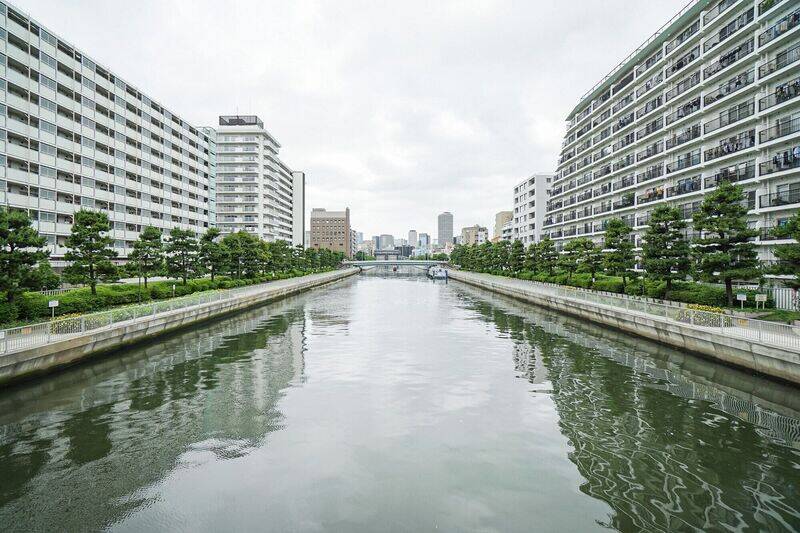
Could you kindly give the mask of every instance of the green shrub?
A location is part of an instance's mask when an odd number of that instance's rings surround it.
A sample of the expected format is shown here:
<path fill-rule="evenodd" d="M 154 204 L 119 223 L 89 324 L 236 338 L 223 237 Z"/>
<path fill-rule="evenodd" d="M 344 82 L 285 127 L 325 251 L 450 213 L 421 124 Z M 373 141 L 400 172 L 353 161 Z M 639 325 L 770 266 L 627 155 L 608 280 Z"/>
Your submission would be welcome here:
<path fill-rule="evenodd" d="M 12 303 L 6 302 L 6 296 L 4 293 L 0 293 L 0 298 L 3 298 L 0 301 L 0 324 L 6 324 L 14 322 L 18 317 L 18 309 L 16 305 Z"/>
<path fill-rule="evenodd" d="M 607 276 L 598 276 L 593 287 L 595 290 L 618 293 L 623 293 L 623 285 L 621 277 Z"/>

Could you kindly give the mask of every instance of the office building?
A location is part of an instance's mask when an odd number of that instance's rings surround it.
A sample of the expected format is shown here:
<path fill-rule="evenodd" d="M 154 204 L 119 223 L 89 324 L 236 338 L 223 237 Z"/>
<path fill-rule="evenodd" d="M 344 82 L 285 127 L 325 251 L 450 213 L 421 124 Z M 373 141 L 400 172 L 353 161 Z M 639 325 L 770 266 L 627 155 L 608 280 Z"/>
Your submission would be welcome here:
<path fill-rule="evenodd" d="M 364 243 L 364 236 L 363 232 L 356 232 L 356 244 L 361 244 L 363 241 Z"/>
<path fill-rule="evenodd" d="M 800 208 L 800 6 L 793 1 L 697 1 L 687 6 L 581 98 L 567 118 L 568 126 L 546 210 L 543 231 L 563 246 L 563 241 L 583 235 L 601 241 L 607 220 L 618 216 L 634 228 L 638 244 L 653 208 L 664 203 L 677 207 L 689 223 L 707 193 L 726 180 L 743 186 L 751 226 L 762 231 L 756 242 L 762 259 L 771 259 L 771 228 L 784 222 Z M 686 236 L 694 236 L 691 223 Z"/>
<path fill-rule="evenodd" d="M 553 178 L 552 174 L 540 174 L 533 174 L 515 186 L 513 198 L 512 240 L 520 240 L 526 245 L 540 241 L 549 188 Z"/>
<path fill-rule="evenodd" d="M 301 172 L 294 172 L 278 158 L 280 144 L 265 128 L 261 119 L 255 115 L 235 116 L 220 116 L 216 134 L 217 156 L 217 226 L 223 234 L 245 231 L 267 241 L 283 240 L 295 244 L 301 244 L 304 230 L 305 175 Z"/>
<path fill-rule="evenodd" d="M 461 229 L 460 244 L 466 245 L 481 244 L 488 240 L 488 231 L 486 228 L 479 225 L 476 225 L 467 227 Z"/>
<path fill-rule="evenodd" d="M 503 225 L 512 220 L 513 216 L 513 211 L 500 211 L 495 215 L 495 219 L 492 238 L 493 242 L 501 239 Z"/>
<path fill-rule="evenodd" d="M 345 257 L 352 258 L 353 252 L 353 236 L 350 224 L 350 211 L 348 207 L 343 211 L 328 211 L 323 208 L 315 208 L 311 210 L 310 221 L 310 247 L 317 249 L 327 249 L 344 253 Z"/>
<path fill-rule="evenodd" d="M 417 231 L 412 229 L 413 230 L 409 230 L 408 235 L 408 244 L 413 247 L 417 247 L 419 243 L 418 235 Z"/>
<path fill-rule="evenodd" d="M 379 245 L 378 250 L 394 250 L 394 236 L 387 234 L 382 234 L 379 238 Z"/>
<path fill-rule="evenodd" d="M 437 243 L 440 247 L 444 247 L 448 243 L 453 243 L 453 215 L 447 211 L 438 215 L 437 224 Z"/>
<path fill-rule="evenodd" d="M 420 248 L 430 249 L 432 245 L 430 235 L 423 232 L 424 233 L 419 233 L 418 238 L 418 244 Z"/>
<path fill-rule="evenodd" d="M 136 87 L 17 9 L 0 2 L 0 45 L 3 51 L 0 74 L 0 205 L 28 212 L 35 227 L 46 240 L 54 267 L 64 267 L 65 239 L 70 234 L 74 213 L 82 208 L 100 211 L 109 216 L 114 249 L 124 261 L 144 227 L 153 226 L 165 233 L 176 227 L 203 234 L 213 219 L 213 198 L 214 176 L 210 161 L 212 149 L 207 133 L 196 128 Z"/>

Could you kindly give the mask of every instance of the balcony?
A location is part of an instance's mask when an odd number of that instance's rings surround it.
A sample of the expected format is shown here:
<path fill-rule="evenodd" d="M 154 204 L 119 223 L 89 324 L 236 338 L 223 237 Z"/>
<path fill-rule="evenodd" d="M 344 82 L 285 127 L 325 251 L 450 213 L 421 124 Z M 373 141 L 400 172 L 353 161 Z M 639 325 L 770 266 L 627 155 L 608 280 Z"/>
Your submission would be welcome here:
<path fill-rule="evenodd" d="M 697 138 L 701 135 L 702 130 L 700 125 L 698 124 L 692 126 L 680 134 L 674 136 L 666 141 L 666 149 L 670 149 L 681 145 L 691 141 Z"/>
<path fill-rule="evenodd" d="M 660 200 L 664 198 L 664 191 L 661 187 L 647 190 L 643 195 L 640 195 L 637 199 L 637 204 L 640 205 L 650 203 L 654 201 Z"/>
<path fill-rule="evenodd" d="M 703 46 L 704 48 L 704 52 L 707 52 L 721 43 L 728 39 L 743 27 L 753 21 L 754 17 L 754 9 L 750 9 L 743 13 L 721 29 L 715 36 L 705 41 Z"/>
<path fill-rule="evenodd" d="M 750 101 L 734 106 L 723 112 L 716 118 L 704 124 L 704 132 L 707 134 L 749 117 L 753 115 L 755 111 L 755 107 L 754 102 Z"/>
<path fill-rule="evenodd" d="M 615 201 L 612 205 L 614 210 L 622 209 L 633 206 L 635 201 L 634 194 L 630 193 L 621 198 L 620 200 Z"/>
<path fill-rule="evenodd" d="M 760 208 L 778 207 L 800 203 L 800 182 L 795 182 L 782 191 L 769 194 L 761 195 L 759 199 L 759 204 Z"/>
<path fill-rule="evenodd" d="M 649 146 L 644 150 L 636 154 L 636 161 L 639 162 L 660 153 L 664 151 L 664 142 L 659 141 Z"/>
<path fill-rule="evenodd" d="M 677 37 L 668 43 L 665 48 L 665 53 L 668 54 L 679 46 L 685 42 L 691 37 L 697 33 L 700 27 L 700 23 L 698 19 L 697 21 L 678 35 Z"/>
<path fill-rule="evenodd" d="M 759 164 L 759 175 L 763 176 L 774 173 L 793 169 L 800 168 L 800 155 L 796 156 L 794 155 L 795 153 L 800 154 L 800 147 L 795 147 L 776 154 L 769 160 Z"/>
<path fill-rule="evenodd" d="M 704 25 L 708 25 L 712 21 L 715 19 L 723 12 L 739 0 L 722 0 L 715 6 L 707 12 L 705 14 L 703 18 Z"/>
<path fill-rule="evenodd" d="M 664 122 L 663 117 L 659 117 L 645 126 L 645 127 L 641 129 L 636 132 L 636 139 L 638 140 L 643 138 L 663 128 Z"/>
<path fill-rule="evenodd" d="M 623 98 L 612 107 L 612 113 L 616 113 L 634 101 L 634 94 L 632 93 L 627 96 Z"/>
<path fill-rule="evenodd" d="M 679 120 L 688 116 L 697 111 L 701 108 L 700 101 L 700 96 L 687 103 L 678 108 L 675 112 L 671 114 L 666 116 L 666 124 L 668 125 Z"/>
<path fill-rule="evenodd" d="M 659 165 L 650 167 L 644 172 L 636 175 L 636 183 L 642 183 L 659 177 L 664 174 L 664 169 L 663 165 Z"/>
<path fill-rule="evenodd" d="M 791 30 L 799 25 L 800 25 L 800 8 L 783 17 L 771 27 L 759 35 L 759 46 L 763 46 Z"/>
<path fill-rule="evenodd" d="M 696 177 L 686 180 L 679 181 L 675 186 L 668 187 L 666 191 L 666 197 L 669 198 L 679 196 L 693 192 L 699 191 L 701 190 L 702 182 L 700 176 L 696 176 Z"/>
<path fill-rule="evenodd" d="M 754 73 L 754 69 L 752 69 L 736 76 L 727 82 L 719 86 L 718 90 L 704 96 L 704 105 L 708 106 L 720 99 L 736 92 L 748 86 L 753 83 L 755 78 Z"/>
<path fill-rule="evenodd" d="M 618 181 L 614 182 L 612 187 L 614 191 L 622 189 L 626 187 L 634 185 L 636 182 L 635 178 L 632 174 Z"/>
<path fill-rule="evenodd" d="M 744 57 L 751 53 L 754 49 L 754 42 L 752 38 L 744 43 L 721 55 L 718 61 L 714 63 L 710 66 L 704 69 L 704 78 L 706 79 L 712 76 L 726 68 L 734 64 Z"/>
<path fill-rule="evenodd" d="M 796 133 L 800 130 L 800 117 L 789 119 L 790 118 L 779 119 L 778 124 L 777 124 L 759 133 L 759 142 L 763 143 Z"/>
<path fill-rule="evenodd" d="M 751 179 L 755 177 L 755 165 L 753 161 L 744 163 L 720 169 L 716 174 L 705 179 L 705 188 L 707 189 L 718 186 L 721 182 L 726 181 L 734 183 Z"/>
<path fill-rule="evenodd" d="M 635 74 L 633 70 L 631 72 L 622 78 L 613 88 L 613 93 L 616 94 L 623 88 L 633 81 Z"/>
<path fill-rule="evenodd" d="M 687 66 L 698 58 L 700 54 L 699 46 L 697 46 L 689 52 L 682 56 L 678 59 L 667 69 L 666 73 L 667 77 L 669 77 L 675 74 Z"/>
<path fill-rule="evenodd" d="M 759 66 L 759 77 L 761 78 L 778 71 L 793 63 L 797 62 L 800 58 L 800 43 L 786 50 L 781 52 L 771 61 Z"/>
<path fill-rule="evenodd" d="M 632 112 L 627 115 L 620 118 L 617 122 L 612 128 L 613 132 L 615 133 L 633 123 L 634 121 L 634 113 Z"/>
<path fill-rule="evenodd" d="M 612 207 L 612 203 L 604 203 L 599 206 L 594 207 L 593 211 L 595 215 L 596 214 L 600 214 L 605 213 L 611 211 Z"/>
<path fill-rule="evenodd" d="M 755 146 L 755 130 L 750 130 L 739 135 L 720 141 L 719 145 L 706 151 L 704 154 L 705 161 L 710 161 L 722 157 L 733 154 L 751 147 Z"/>
<path fill-rule="evenodd" d="M 669 101 L 699 84 L 701 80 L 700 72 L 697 71 L 677 84 L 665 94 L 665 101 L 669 102 Z"/>
<path fill-rule="evenodd" d="M 759 100 L 759 110 L 762 111 L 783 103 L 794 99 L 800 96 L 800 77 L 792 80 L 777 87 L 773 93 Z"/>
<path fill-rule="evenodd" d="M 758 4 L 758 14 L 759 16 L 769 10 L 773 7 L 783 2 L 785 0 L 764 0 Z"/>
<path fill-rule="evenodd" d="M 663 56 L 661 50 L 660 50 L 650 57 L 642 64 L 637 67 L 636 72 L 636 76 L 640 75 L 654 66 Z"/>
<path fill-rule="evenodd" d="M 647 114 L 653 111 L 662 105 L 663 101 L 662 97 L 659 96 L 648 102 L 641 108 L 636 111 L 636 118 L 638 119 Z"/>
<path fill-rule="evenodd" d="M 666 172 L 670 173 L 682 170 L 691 167 L 700 163 L 701 159 L 700 149 L 681 155 L 677 159 L 666 166 Z"/>

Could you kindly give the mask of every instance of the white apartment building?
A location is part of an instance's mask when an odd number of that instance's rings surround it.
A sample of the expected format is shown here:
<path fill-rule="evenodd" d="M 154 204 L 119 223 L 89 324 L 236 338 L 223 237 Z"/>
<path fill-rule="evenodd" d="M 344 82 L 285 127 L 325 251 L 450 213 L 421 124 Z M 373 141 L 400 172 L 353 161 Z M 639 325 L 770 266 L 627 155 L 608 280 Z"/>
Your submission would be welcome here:
<path fill-rule="evenodd" d="M 553 178 L 553 174 L 539 173 L 530 176 L 514 187 L 513 215 L 512 222 L 511 240 L 520 240 L 526 245 L 537 242 L 541 239 L 545 207 L 547 203 L 549 189 Z"/>
<path fill-rule="evenodd" d="M 202 233 L 214 219 L 214 176 L 210 158 L 214 148 L 206 132 L 200 131 L 97 62 L 14 7 L 0 2 L 0 206 L 28 211 L 35 228 L 47 239 L 54 267 L 64 267 L 64 243 L 72 227 L 74 213 L 81 208 L 106 212 L 112 224 L 111 236 L 120 258 L 125 259 L 144 226 L 154 226 L 166 233 L 176 227 Z"/>
<path fill-rule="evenodd" d="M 514 238 L 513 237 L 513 219 L 504 223 L 501 229 L 500 240 L 505 241 L 513 242 Z"/>
<path fill-rule="evenodd" d="M 414 247 L 418 247 L 419 244 L 418 233 L 417 231 L 412 229 L 413 230 L 409 230 L 408 235 L 408 244 Z"/>
<path fill-rule="evenodd" d="M 216 139 L 217 147 L 217 193 L 216 198 L 217 226 L 223 234 L 244 231 L 251 233 L 266 241 L 284 240 L 295 245 L 304 243 L 305 175 L 301 172 L 294 172 L 278 158 L 280 144 L 265 128 L 259 116 L 219 116 Z"/>
<path fill-rule="evenodd" d="M 600 240 L 608 218 L 619 217 L 636 229 L 638 244 L 653 207 L 666 202 L 679 208 L 689 222 L 705 195 L 725 179 L 742 185 L 746 192 L 751 226 L 763 230 L 757 241 L 762 259 L 771 259 L 769 229 L 784 222 L 800 208 L 800 3 L 789 0 L 700 0 L 687 6 L 584 96 L 568 117 L 568 127 L 546 210 L 543 231 L 557 241 L 557 246 L 578 235 Z"/>

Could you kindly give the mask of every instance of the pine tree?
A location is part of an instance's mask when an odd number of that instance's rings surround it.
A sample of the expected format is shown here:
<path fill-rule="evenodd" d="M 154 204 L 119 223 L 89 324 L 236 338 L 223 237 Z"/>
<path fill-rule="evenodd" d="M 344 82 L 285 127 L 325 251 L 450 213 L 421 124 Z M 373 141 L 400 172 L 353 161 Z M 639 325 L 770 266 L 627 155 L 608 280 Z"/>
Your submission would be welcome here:
<path fill-rule="evenodd" d="M 523 243 L 519 240 L 516 240 L 512 243 L 509 255 L 509 268 L 511 272 L 516 273 L 520 272 L 523 268 L 525 257 L 525 251 Z"/>
<path fill-rule="evenodd" d="M 535 265 L 537 272 L 545 273 L 551 277 L 558 263 L 559 255 L 555 248 L 554 242 L 548 237 L 543 237 L 536 246 L 536 253 L 537 261 Z"/>
<path fill-rule="evenodd" d="M 212 281 L 214 280 L 217 274 L 224 271 L 228 258 L 227 250 L 220 240 L 220 230 L 216 228 L 210 228 L 200 237 L 199 248 L 199 258 L 204 270 L 209 273 Z"/>
<path fill-rule="evenodd" d="M 728 305 L 733 306 L 733 279 L 750 281 L 761 278 L 755 245 L 749 240 L 759 233 L 747 227 L 747 208 L 743 205 L 744 197 L 742 188 L 724 180 L 715 190 L 705 196 L 699 211 L 694 214 L 693 227 L 703 235 L 695 240 L 694 253 L 696 257 L 696 267 L 701 279 L 724 283 Z"/>
<path fill-rule="evenodd" d="M 786 224 L 773 229 L 772 233 L 776 238 L 787 239 L 793 239 L 797 242 L 778 245 L 774 247 L 773 252 L 779 263 L 771 270 L 777 274 L 790 275 L 794 278 L 787 283 L 795 288 L 800 288 L 800 213 L 793 216 Z"/>
<path fill-rule="evenodd" d="M 64 269 L 64 275 L 66 279 L 74 283 L 89 284 L 92 294 L 96 296 L 96 287 L 98 280 L 107 281 L 117 280 L 117 268 L 111 260 L 117 257 L 117 252 L 112 248 L 113 240 L 107 235 L 111 228 L 108 216 L 101 212 L 90 211 L 81 209 L 75 213 L 71 233 L 65 243 L 68 250 L 65 255 L 65 260 L 72 263 Z"/>
<path fill-rule="evenodd" d="M 537 247 L 535 243 L 531 243 L 527 248 L 524 258 L 523 265 L 524 270 L 530 272 L 534 272 L 537 268 Z"/>
<path fill-rule="evenodd" d="M 597 272 L 602 270 L 604 262 L 603 254 L 601 248 L 594 243 L 591 239 L 585 238 L 574 239 L 580 244 L 576 245 L 579 251 L 579 270 L 591 274 L 591 286 L 594 285 Z"/>
<path fill-rule="evenodd" d="M 46 241 L 32 226 L 27 213 L 23 211 L 9 211 L 5 209 L 0 209 L 0 292 L 4 292 L 8 302 L 13 302 L 19 294 L 32 285 L 31 273 L 35 271 L 36 264 L 45 264 L 49 253 L 45 251 Z"/>
<path fill-rule="evenodd" d="M 670 206 L 660 205 L 652 212 L 649 219 L 649 225 L 643 238 L 642 252 L 643 266 L 646 272 L 646 277 L 657 282 L 664 281 L 666 285 L 665 299 L 668 299 L 674 280 L 684 280 L 691 270 L 690 247 L 683 234 L 686 225 L 679 210 Z"/>
<path fill-rule="evenodd" d="M 186 285 L 187 281 L 197 270 L 197 260 L 198 244 L 195 235 L 192 231 L 173 228 L 170 232 L 169 239 L 166 246 L 166 259 L 167 271 L 170 276 L 182 279 L 182 284 Z"/>
<path fill-rule="evenodd" d="M 586 239 L 574 239 L 567 242 L 562 253 L 558 259 L 558 265 L 561 270 L 567 272 L 568 276 L 567 281 L 571 281 L 572 275 L 578 270 L 584 251 Z"/>
<path fill-rule="evenodd" d="M 634 246 L 630 239 L 632 228 L 619 218 L 614 218 L 608 221 L 605 232 L 605 241 L 604 266 L 609 274 L 621 276 L 624 290 L 627 285 L 628 272 L 633 269 L 635 262 Z"/>
<path fill-rule="evenodd" d="M 158 274 L 162 271 L 164 264 L 164 248 L 161 237 L 162 235 L 160 230 L 152 226 L 147 226 L 140 234 L 139 239 L 134 243 L 134 247 L 129 257 L 134 266 L 134 270 L 143 278 L 145 288 L 147 287 L 148 279 Z"/>

